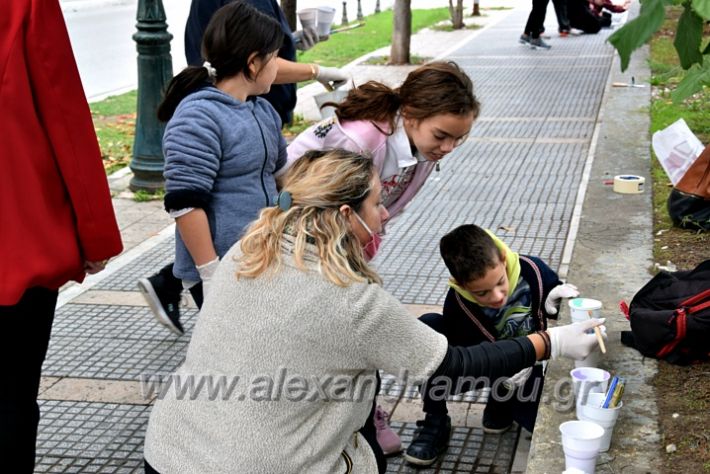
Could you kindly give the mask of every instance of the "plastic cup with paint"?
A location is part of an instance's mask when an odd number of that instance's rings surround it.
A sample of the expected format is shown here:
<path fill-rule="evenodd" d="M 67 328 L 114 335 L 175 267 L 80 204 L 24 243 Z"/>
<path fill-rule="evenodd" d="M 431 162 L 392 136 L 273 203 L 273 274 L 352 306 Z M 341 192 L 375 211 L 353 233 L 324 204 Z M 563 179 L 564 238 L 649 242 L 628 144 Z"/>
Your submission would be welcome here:
<path fill-rule="evenodd" d="M 317 8 L 318 12 L 317 19 L 317 32 L 320 42 L 328 38 L 330 34 L 332 23 L 333 23 L 336 11 L 335 8 L 328 6 L 321 6 Z"/>
<path fill-rule="evenodd" d="M 577 418 L 580 419 L 581 407 L 587 402 L 588 396 L 592 393 L 605 393 L 607 388 L 610 377 L 610 373 L 604 370 L 592 367 L 581 367 L 571 370 L 570 375 L 572 379 L 575 397 Z"/>
<path fill-rule="evenodd" d="M 591 318 L 602 318 L 601 311 L 602 305 L 601 301 L 589 298 L 574 298 L 568 302 L 570 308 L 570 312 L 572 323 L 576 322 L 585 321 Z M 586 359 L 575 361 L 575 367 L 596 367 L 599 363 L 601 354 L 599 349 L 595 348 Z M 587 332 L 592 333 L 593 329 Z"/>
<path fill-rule="evenodd" d="M 601 318 L 601 311 L 602 305 L 601 301 L 589 298 L 576 298 L 569 300 L 568 304 L 569 304 L 572 322 L 586 321 L 591 318 Z"/>
<path fill-rule="evenodd" d="M 604 430 L 604 434 L 601 439 L 600 448 L 600 452 L 605 452 L 609 450 L 611 439 L 613 434 L 613 430 L 624 402 L 619 402 L 618 406 L 611 408 L 601 408 L 605 398 L 605 393 L 589 393 L 585 402 L 578 410 L 578 418 L 583 421 L 591 421 L 601 426 Z"/>
<path fill-rule="evenodd" d="M 565 465 L 566 469 L 576 468 L 588 474 L 594 474 L 601 441 L 604 434 L 604 429 L 596 423 L 588 421 L 575 421 L 563 422 L 559 428 L 561 433 L 563 450 L 565 455 Z"/>
<path fill-rule="evenodd" d="M 301 23 L 302 28 L 311 28 L 315 30 L 317 28 L 318 14 L 318 9 L 314 8 L 308 8 L 297 11 L 297 14 Z"/>

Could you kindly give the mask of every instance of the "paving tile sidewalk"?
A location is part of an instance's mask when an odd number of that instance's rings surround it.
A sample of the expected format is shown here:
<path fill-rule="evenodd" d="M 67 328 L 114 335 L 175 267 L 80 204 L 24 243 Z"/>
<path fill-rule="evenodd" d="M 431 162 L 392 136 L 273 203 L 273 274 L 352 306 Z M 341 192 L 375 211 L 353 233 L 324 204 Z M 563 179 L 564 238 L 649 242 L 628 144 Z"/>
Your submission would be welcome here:
<path fill-rule="evenodd" d="M 471 222 L 493 229 L 517 251 L 541 256 L 554 266 L 565 268 L 564 251 L 569 242 L 573 212 L 613 56 L 612 48 L 603 42 L 607 34 L 551 39 L 551 51 L 535 51 L 516 43 L 528 13 L 527 5 L 510 10 L 484 10 L 488 28 L 448 33 L 425 30 L 413 36 L 412 54 L 434 58 L 445 57 L 458 62 L 471 75 L 484 110 L 468 141 L 448 157 L 400 219 L 388 231 L 388 240 L 375 261 L 388 289 L 418 314 L 439 309 L 445 294 L 446 271 L 438 256 L 437 243 L 440 235 L 459 224 Z M 116 177 L 111 186 L 118 193 L 114 201 L 127 249 L 124 255 L 111 262 L 106 272 L 90 279 L 84 286 L 69 286 L 61 295 L 40 394 L 42 414 L 39 432 L 37 472 L 142 472 L 142 439 L 152 400 L 141 395 L 140 374 L 168 373 L 180 364 L 197 314 L 193 307 L 185 308 L 187 336 L 177 338 L 155 323 L 135 287 L 137 278 L 151 273 L 172 259 L 172 229 L 160 202 L 136 203 L 120 193 L 130 176 Z M 479 422 L 486 393 L 470 393 L 459 397 L 449 406 L 456 429 L 448 453 L 435 467 L 417 472 L 524 472 L 530 436 L 515 430 L 502 435 L 484 435 Z M 417 392 L 410 387 L 402 387 L 384 373 L 381 400 L 407 445 L 421 412 Z M 348 67 L 357 83 L 371 78 L 394 84 L 400 82 L 412 67 L 390 67 L 353 64 Z M 299 90 L 299 110 L 307 116 L 315 108 L 308 102 L 319 86 L 314 85 Z M 392 457 L 388 472 L 415 472 L 398 457 Z M 553 15 L 548 15 L 547 31 L 557 31 Z"/>

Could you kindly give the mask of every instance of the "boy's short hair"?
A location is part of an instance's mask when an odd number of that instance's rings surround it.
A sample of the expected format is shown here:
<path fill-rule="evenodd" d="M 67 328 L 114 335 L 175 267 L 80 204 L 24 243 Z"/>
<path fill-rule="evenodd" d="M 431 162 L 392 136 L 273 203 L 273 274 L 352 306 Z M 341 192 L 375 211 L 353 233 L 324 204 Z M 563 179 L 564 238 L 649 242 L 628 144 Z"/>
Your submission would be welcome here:
<path fill-rule="evenodd" d="M 500 263 L 502 259 L 501 253 L 494 241 L 486 231 L 474 224 L 466 224 L 458 227 L 447 234 L 440 241 L 440 253 L 452 277 L 461 285 L 483 277 L 487 271 Z"/>

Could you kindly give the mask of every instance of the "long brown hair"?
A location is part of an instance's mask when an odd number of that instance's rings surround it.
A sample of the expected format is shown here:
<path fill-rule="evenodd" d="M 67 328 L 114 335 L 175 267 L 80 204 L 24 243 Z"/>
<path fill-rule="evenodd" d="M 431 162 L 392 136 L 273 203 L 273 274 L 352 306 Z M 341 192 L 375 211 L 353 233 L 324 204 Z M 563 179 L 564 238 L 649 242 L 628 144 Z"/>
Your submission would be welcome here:
<path fill-rule="evenodd" d="M 325 104 L 336 106 L 336 115 L 340 121 L 368 120 L 387 123 L 390 134 L 394 131 L 396 118 L 398 111 L 412 119 L 421 120 L 434 116 L 444 114 L 464 115 L 473 114 L 473 119 L 477 118 L 480 112 L 480 104 L 474 94 L 472 82 L 456 63 L 448 61 L 439 61 L 426 64 L 410 72 L 399 88 L 391 88 L 379 82 L 369 81 L 351 90 L 341 104 Z"/>
<path fill-rule="evenodd" d="M 359 154 L 340 149 L 326 151 L 310 151 L 296 161 L 285 177 L 282 193 L 290 193 L 291 205 L 285 210 L 277 206 L 262 210 L 259 217 L 247 230 L 240 242 L 242 254 L 238 259 L 239 265 L 238 278 L 255 278 L 269 270 L 277 271 L 281 262 L 281 246 L 284 233 L 291 235 L 294 241 L 293 257 L 297 267 L 304 269 L 304 257 L 307 243 L 315 245 L 319 261 L 318 270 L 329 280 L 339 286 L 347 286 L 352 283 L 365 281 L 381 283 L 381 279 L 365 260 L 361 245 L 353 233 L 348 220 L 340 211 L 340 206 L 348 204 L 356 213 L 370 193 L 374 180 L 379 179 L 376 174 L 372 159 Z"/>

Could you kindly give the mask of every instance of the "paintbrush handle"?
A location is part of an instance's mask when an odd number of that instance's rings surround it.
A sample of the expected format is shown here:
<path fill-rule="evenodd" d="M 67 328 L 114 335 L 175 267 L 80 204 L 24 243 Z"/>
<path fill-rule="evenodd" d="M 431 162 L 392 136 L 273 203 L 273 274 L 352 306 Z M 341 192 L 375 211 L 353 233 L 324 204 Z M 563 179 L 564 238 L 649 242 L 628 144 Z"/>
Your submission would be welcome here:
<path fill-rule="evenodd" d="M 603 338 L 601 332 L 601 331 L 598 326 L 593 328 L 595 333 L 602 353 L 606 354 L 606 349 Z"/>

